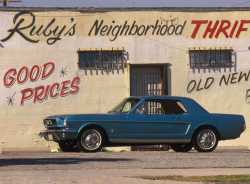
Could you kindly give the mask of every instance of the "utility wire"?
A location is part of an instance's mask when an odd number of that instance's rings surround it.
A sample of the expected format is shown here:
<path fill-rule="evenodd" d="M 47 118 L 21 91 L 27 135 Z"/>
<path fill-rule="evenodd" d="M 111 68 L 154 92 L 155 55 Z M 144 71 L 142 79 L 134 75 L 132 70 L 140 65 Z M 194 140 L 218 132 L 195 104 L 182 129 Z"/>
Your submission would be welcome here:
<path fill-rule="evenodd" d="M 249 5 L 248 3 L 250 3 L 250 0 L 242 2 L 232 4 L 231 6 L 239 6 L 248 4 Z"/>
<path fill-rule="evenodd" d="M 214 7 L 219 6 L 223 6 L 227 7 L 231 5 L 232 6 L 235 4 L 245 4 L 244 0 L 239 1 L 235 0 L 212 0 L 208 1 L 202 0 L 188 0 L 190 1 L 184 0 L 153 0 L 155 1 L 149 0 L 118 0 L 114 1 L 110 0 L 102 1 L 94 0 L 90 2 L 91 1 L 81 1 L 71 0 L 70 2 L 65 0 L 61 0 L 61 1 L 62 2 L 58 3 L 54 0 L 48 1 L 39 1 L 39 3 L 31 2 L 31 0 L 26 2 L 21 3 L 21 5 L 26 6 L 33 6 L 37 5 L 37 7 L 90 7 L 100 8 L 115 7 L 133 7 L 137 6 L 144 7 L 206 7 L 210 6 Z"/>

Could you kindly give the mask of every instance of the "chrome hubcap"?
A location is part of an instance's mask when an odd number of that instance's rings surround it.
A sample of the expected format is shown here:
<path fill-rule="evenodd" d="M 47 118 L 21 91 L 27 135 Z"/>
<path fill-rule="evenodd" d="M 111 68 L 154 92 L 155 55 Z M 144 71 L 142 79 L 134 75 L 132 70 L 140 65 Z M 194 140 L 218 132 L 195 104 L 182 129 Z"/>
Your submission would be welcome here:
<path fill-rule="evenodd" d="M 208 150 L 213 148 L 216 144 L 217 138 L 214 132 L 215 131 L 213 131 L 209 129 L 204 129 L 206 130 L 203 130 L 198 134 L 197 141 L 199 147 L 205 150 Z"/>
<path fill-rule="evenodd" d="M 89 130 L 88 130 L 84 132 L 81 138 L 81 143 L 82 145 L 85 149 L 90 151 L 95 150 L 99 148 L 102 142 L 102 138 L 101 134 L 96 130 L 93 129 Z"/>

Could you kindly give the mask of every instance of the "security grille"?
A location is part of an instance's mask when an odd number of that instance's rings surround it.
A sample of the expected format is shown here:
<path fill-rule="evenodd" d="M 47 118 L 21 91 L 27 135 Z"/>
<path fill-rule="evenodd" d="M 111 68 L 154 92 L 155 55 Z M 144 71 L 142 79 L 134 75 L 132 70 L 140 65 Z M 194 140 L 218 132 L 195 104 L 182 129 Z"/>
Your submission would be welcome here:
<path fill-rule="evenodd" d="M 128 53 L 124 50 L 87 50 L 85 51 L 78 51 L 79 61 L 78 63 L 79 69 L 86 70 L 110 70 L 123 69 L 127 66 L 126 65 L 128 58 Z"/>
<path fill-rule="evenodd" d="M 225 49 L 221 50 L 191 50 L 189 51 L 190 63 L 190 68 L 193 69 L 204 69 L 223 68 L 231 68 L 235 66 L 235 64 L 233 61 L 233 50 L 231 49 Z"/>
<path fill-rule="evenodd" d="M 166 92 L 165 86 L 166 88 L 165 76 L 163 72 L 163 67 L 161 66 L 134 66 L 132 64 L 131 71 L 130 86 L 131 90 L 130 92 L 132 96 L 145 96 L 164 95 Z"/>

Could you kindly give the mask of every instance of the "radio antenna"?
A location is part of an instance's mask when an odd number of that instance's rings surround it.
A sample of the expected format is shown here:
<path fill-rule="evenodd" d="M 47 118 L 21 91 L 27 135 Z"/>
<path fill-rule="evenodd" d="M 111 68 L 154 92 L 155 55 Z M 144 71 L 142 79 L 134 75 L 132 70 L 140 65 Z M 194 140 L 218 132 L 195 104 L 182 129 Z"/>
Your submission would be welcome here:
<path fill-rule="evenodd" d="M 18 3 L 23 1 L 20 0 L 0 0 L 0 3 L 3 3 L 3 7 L 7 7 L 8 3 Z"/>

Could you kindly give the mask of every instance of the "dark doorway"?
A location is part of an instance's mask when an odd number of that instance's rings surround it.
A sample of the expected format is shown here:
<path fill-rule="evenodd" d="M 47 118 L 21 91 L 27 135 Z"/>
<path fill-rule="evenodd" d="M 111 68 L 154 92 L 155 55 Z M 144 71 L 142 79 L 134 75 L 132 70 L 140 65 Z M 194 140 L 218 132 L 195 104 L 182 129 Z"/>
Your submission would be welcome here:
<path fill-rule="evenodd" d="M 130 80 L 130 95 L 133 96 L 145 96 L 164 95 L 169 95 L 171 86 L 169 80 L 170 82 L 170 72 L 169 65 L 162 65 L 158 64 L 160 65 L 131 65 Z"/>
<path fill-rule="evenodd" d="M 170 65 L 166 64 L 159 64 L 157 65 L 131 65 L 130 72 L 130 95 L 133 96 L 141 96 L 170 95 L 171 93 L 171 74 Z M 146 146 L 132 146 L 131 149 L 133 151 L 144 151 L 148 150 L 153 151 L 160 151 L 167 150 L 169 149 L 169 145 L 148 145 Z M 150 104 L 153 106 L 156 104 Z"/>

